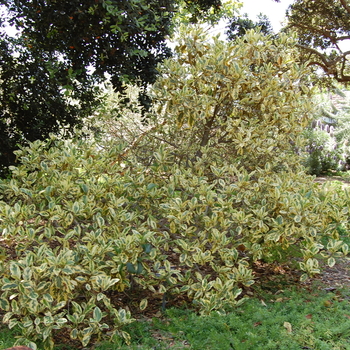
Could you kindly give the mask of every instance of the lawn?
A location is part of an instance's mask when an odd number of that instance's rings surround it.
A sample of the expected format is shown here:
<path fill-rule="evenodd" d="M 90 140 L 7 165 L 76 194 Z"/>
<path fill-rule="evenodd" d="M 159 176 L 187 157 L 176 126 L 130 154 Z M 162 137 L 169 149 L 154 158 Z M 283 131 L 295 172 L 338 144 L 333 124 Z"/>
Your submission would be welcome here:
<path fill-rule="evenodd" d="M 155 317 L 132 324 L 126 328 L 133 338 L 130 346 L 121 343 L 112 345 L 107 343 L 98 345 L 95 350 L 140 349 L 144 350 L 159 349 L 191 349 L 195 350 L 214 349 L 220 350 L 267 349 L 279 349 L 283 350 L 304 349 L 324 350 L 333 349 L 350 349 L 350 293 L 348 289 L 335 289 L 330 292 L 321 284 L 305 287 L 293 287 L 283 290 L 260 291 L 259 296 L 248 300 L 241 306 L 224 315 L 214 313 L 209 316 L 202 317 L 187 309 L 169 309 L 163 317 Z"/>

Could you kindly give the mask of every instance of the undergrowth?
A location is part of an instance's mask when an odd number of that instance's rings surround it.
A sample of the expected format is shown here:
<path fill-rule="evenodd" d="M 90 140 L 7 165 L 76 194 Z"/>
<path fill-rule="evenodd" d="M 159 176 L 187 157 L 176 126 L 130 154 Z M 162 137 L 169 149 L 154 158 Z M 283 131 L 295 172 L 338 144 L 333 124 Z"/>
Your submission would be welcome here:
<path fill-rule="evenodd" d="M 323 289 L 300 290 L 292 289 L 290 290 L 283 290 L 273 293 L 264 291 L 261 296 L 243 304 L 233 311 L 225 315 L 213 313 L 209 316 L 202 317 L 187 309 L 171 309 L 167 311 L 165 319 L 157 318 L 128 326 L 132 341 L 131 347 L 120 344 L 111 345 L 106 343 L 97 347 L 96 350 L 119 349 L 190 349 L 194 350 L 213 349 L 221 350 L 266 349 L 279 349 L 283 350 L 304 349 L 324 350 L 335 349 L 350 349 L 350 306 L 349 302 L 350 294 L 349 290 L 340 290 L 330 293 Z"/>
<path fill-rule="evenodd" d="M 197 350 L 214 349 L 219 350 L 270 349 L 291 350 L 302 349 L 325 350 L 343 350 L 350 349 L 350 291 L 346 289 L 335 289 L 331 292 L 323 286 L 314 284 L 313 287 L 293 286 L 280 291 L 276 283 L 273 287 L 267 285 L 256 287 L 255 297 L 237 307 L 225 314 L 214 312 L 204 317 L 189 309 L 171 308 L 163 314 L 158 314 L 152 318 L 142 318 L 128 325 L 125 329 L 131 336 L 131 344 L 127 345 L 121 340 L 114 344 L 106 342 L 95 344 L 93 350 L 139 350 L 186 349 Z M 15 333 L 3 328 L 0 333 L 0 350 L 10 345 Z M 74 348 L 58 344 L 57 348 L 69 350 Z"/>

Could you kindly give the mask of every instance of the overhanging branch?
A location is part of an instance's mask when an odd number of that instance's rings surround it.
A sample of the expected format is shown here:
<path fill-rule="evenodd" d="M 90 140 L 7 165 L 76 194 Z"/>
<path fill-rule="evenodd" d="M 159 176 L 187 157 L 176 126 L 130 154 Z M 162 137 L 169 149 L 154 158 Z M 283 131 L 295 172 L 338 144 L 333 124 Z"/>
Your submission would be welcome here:
<path fill-rule="evenodd" d="M 346 60 L 347 62 L 346 56 L 350 54 L 350 51 L 347 51 L 341 54 L 332 60 L 328 59 L 326 55 L 313 48 L 304 45 L 298 44 L 296 46 L 303 50 L 304 50 L 318 57 L 319 61 L 309 61 L 308 66 L 316 65 L 321 67 L 326 74 L 334 77 L 337 81 L 342 83 L 346 83 L 350 82 L 350 76 L 344 74 L 346 67 Z M 341 68 L 338 68 L 337 65 L 341 61 Z"/>
<path fill-rule="evenodd" d="M 300 48 L 318 56 L 325 65 L 325 66 L 329 66 L 330 65 L 330 61 L 328 60 L 326 56 L 317 50 L 311 47 L 304 45 L 300 44 L 296 44 L 296 47 Z"/>
<path fill-rule="evenodd" d="M 350 14 L 350 6 L 348 5 L 346 0 L 340 0 L 340 2 L 345 10 Z"/>
<path fill-rule="evenodd" d="M 333 43 L 336 43 L 337 41 L 337 37 L 333 35 L 330 31 L 318 28 L 308 25 L 306 25 L 299 23 L 292 22 L 288 27 L 292 28 L 294 27 L 299 28 L 306 31 L 321 35 L 322 36 L 328 39 Z"/>

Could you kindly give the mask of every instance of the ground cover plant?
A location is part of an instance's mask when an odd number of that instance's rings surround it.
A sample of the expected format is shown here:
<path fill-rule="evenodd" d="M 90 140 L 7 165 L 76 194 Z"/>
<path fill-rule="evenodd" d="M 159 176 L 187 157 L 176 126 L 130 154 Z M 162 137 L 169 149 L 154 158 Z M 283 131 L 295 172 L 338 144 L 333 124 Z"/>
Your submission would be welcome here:
<path fill-rule="evenodd" d="M 189 343 L 191 349 L 261 349 L 298 349 L 302 348 L 319 349 L 349 349 L 350 329 L 349 314 L 349 300 L 338 301 L 343 298 L 333 293 L 326 293 L 303 295 L 293 292 L 281 292 L 268 298 L 252 300 L 228 315 L 223 317 L 217 314 L 213 314 L 203 320 L 188 311 L 174 310 L 169 311 L 170 324 L 167 328 L 171 330 L 173 334 L 181 334 L 180 339 L 186 339 Z M 161 323 L 158 328 L 162 329 Z"/>
<path fill-rule="evenodd" d="M 202 315 L 209 315 L 214 311 L 223 313 L 242 304 L 244 292 L 260 279 L 254 270 L 257 263 L 292 262 L 300 269 L 302 281 L 320 272 L 319 261 L 323 259 L 332 267 L 337 258 L 347 254 L 348 246 L 339 236 L 339 227 L 347 227 L 349 199 L 346 192 L 331 191 L 312 182 L 312 177 L 306 175 L 295 151 L 301 142 L 300 131 L 307 121 L 310 108 L 307 67 L 295 64 L 295 40 L 286 35 L 275 38 L 252 31 L 234 43 L 225 43 L 216 38 L 210 40 L 200 28 L 190 32 L 187 26 L 180 36 L 177 57 L 166 62 L 160 70 L 161 77 L 152 92 L 161 106 L 139 128 L 143 128 L 135 138 L 106 138 L 97 141 L 82 134 L 74 140 L 63 140 L 54 136 L 45 142 L 37 141 L 17 152 L 19 165 L 11 168 L 11 178 L 0 182 L 1 278 L 0 308 L 4 311 L 3 322 L 20 333 L 17 343 L 53 348 L 57 339 L 65 335 L 80 342 L 83 347 L 103 340 L 131 342 L 126 327 L 140 311 L 147 312 L 148 305 L 169 306 L 169 302 L 185 303 Z"/>

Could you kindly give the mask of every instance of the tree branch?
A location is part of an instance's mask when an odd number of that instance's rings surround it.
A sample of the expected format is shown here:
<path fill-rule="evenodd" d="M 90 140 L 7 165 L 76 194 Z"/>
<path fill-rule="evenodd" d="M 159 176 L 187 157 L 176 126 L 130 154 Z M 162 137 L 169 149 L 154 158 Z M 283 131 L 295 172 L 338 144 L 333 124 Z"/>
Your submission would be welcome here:
<path fill-rule="evenodd" d="M 156 130 L 157 128 L 166 124 L 167 120 L 165 119 L 163 122 L 152 127 L 141 133 L 132 143 L 127 149 L 125 149 L 123 153 L 119 155 L 118 155 L 117 159 L 112 162 L 111 165 L 112 166 L 123 159 L 125 159 L 130 152 L 137 147 L 140 143 L 145 137 L 147 135 L 151 132 Z"/>
<path fill-rule="evenodd" d="M 336 41 L 338 41 L 349 40 L 350 38 L 350 36 L 339 36 L 341 37 L 336 37 Z"/>
<path fill-rule="evenodd" d="M 350 76 L 344 75 L 344 71 L 346 68 L 346 60 L 344 59 L 342 63 L 341 70 L 340 68 L 341 79 L 345 79 L 344 83 L 345 82 L 350 81 Z"/>
<path fill-rule="evenodd" d="M 350 50 L 343 53 L 342 53 L 335 58 L 331 60 L 328 60 L 325 54 L 323 54 L 317 50 L 308 46 L 307 46 L 300 44 L 296 44 L 296 46 L 300 48 L 316 55 L 320 58 L 325 65 L 329 67 L 334 65 L 339 62 L 345 59 L 347 55 L 349 55 L 350 54 Z"/>
<path fill-rule="evenodd" d="M 347 3 L 346 0 L 340 0 L 340 2 L 345 10 L 350 14 L 350 7 Z"/>
<path fill-rule="evenodd" d="M 294 23 L 294 22 L 288 27 L 295 27 L 309 31 L 320 35 L 324 37 L 329 39 L 332 43 L 336 43 L 337 39 L 336 36 L 332 35 L 332 33 L 331 32 L 326 30 L 322 30 L 312 26 L 306 25 L 304 25 L 300 23 Z"/>
<path fill-rule="evenodd" d="M 346 51 L 334 59 L 331 60 L 327 59 L 326 55 L 320 52 L 315 49 L 301 44 L 297 44 L 296 46 L 302 49 L 307 51 L 311 54 L 315 55 L 323 62 L 314 61 L 310 61 L 308 64 L 309 66 L 316 65 L 322 68 L 325 73 L 334 77 L 338 82 L 345 83 L 350 81 L 350 76 L 343 74 L 346 67 L 346 56 L 350 54 L 350 51 Z M 342 61 L 342 65 L 340 70 L 337 69 L 336 64 Z"/>
<path fill-rule="evenodd" d="M 321 53 L 317 50 L 311 47 L 299 44 L 296 44 L 296 47 L 298 47 L 309 52 L 318 56 L 327 67 L 330 63 L 324 54 Z"/>
<path fill-rule="evenodd" d="M 219 105 L 216 105 L 213 114 L 208 120 L 204 127 L 204 131 L 200 145 L 200 147 L 196 153 L 196 158 L 200 158 L 202 157 L 202 153 L 201 148 L 205 147 L 208 143 L 210 138 L 210 133 L 219 110 Z"/>

